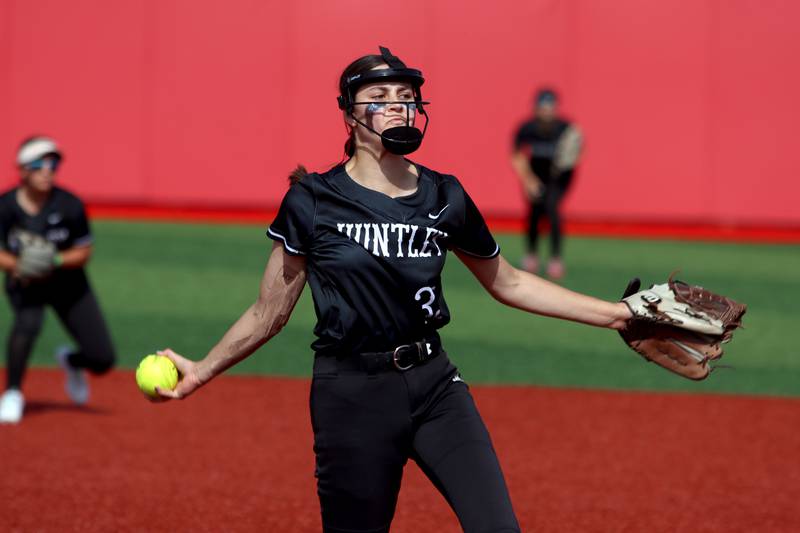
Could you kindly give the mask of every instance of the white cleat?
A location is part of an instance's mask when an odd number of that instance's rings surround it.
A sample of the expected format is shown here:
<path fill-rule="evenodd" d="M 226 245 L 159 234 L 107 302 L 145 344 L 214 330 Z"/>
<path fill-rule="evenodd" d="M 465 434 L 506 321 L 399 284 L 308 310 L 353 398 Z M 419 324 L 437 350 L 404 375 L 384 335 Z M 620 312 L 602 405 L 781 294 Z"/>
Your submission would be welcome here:
<path fill-rule="evenodd" d="M 23 414 L 25 402 L 24 397 L 20 390 L 16 389 L 9 389 L 4 392 L 0 398 L 0 423 L 11 424 L 16 424 L 20 422 Z"/>
<path fill-rule="evenodd" d="M 72 350 L 69 346 L 62 346 L 56 350 L 55 357 L 59 364 L 66 373 L 65 390 L 70 398 L 75 404 L 82 405 L 87 403 L 89 398 L 89 389 L 84 370 L 79 368 L 74 368 L 69 364 L 68 357 Z"/>

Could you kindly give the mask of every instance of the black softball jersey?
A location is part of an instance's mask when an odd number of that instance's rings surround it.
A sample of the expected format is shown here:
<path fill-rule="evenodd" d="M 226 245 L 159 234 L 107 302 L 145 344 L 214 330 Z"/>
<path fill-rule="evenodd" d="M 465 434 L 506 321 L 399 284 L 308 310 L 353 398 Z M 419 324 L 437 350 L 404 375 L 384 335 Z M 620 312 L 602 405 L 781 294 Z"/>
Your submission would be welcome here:
<path fill-rule="evenodd" d="M 500 251 L 477 207 L 456 178 L 416 165 L 419 177 L 417 191 L 411 195 L 395 198 L 361 186 L 351 178 L 342 163 L 323 174 L 312 173 L 292 185 L 283 200 L 277 216 L 267 231 L 268 236 L 283 243 L 287 254 L 306 256 L 308 277 L 317 316 L 316 340 L 311 347 L 318 353 L 355 353 L 383 351 L 428 337 L 449 322 L 450 316 L 443 294 L 441 275 L 448 249 L 456 249 L 477 257 L 492 258 Z"/>
<path fill-rule="evenodd" d="M 23 230 L 40 235 L 52 243 L 61 251 L 77 246 L 92 245 L 92 236 L 83 203 L 78 197 L 62 188 L 54 187 L 46 203 L 38 214 L 30 215 L 23 210 L 17 201 L 17 188 L 15 187 L 0 196 L 0 248 L 18 256 L 20 249 L 18 231 Z M 58 269 L 55 274 L 55 279 L 73 282 L 86 279 L 83 269 Z"/>

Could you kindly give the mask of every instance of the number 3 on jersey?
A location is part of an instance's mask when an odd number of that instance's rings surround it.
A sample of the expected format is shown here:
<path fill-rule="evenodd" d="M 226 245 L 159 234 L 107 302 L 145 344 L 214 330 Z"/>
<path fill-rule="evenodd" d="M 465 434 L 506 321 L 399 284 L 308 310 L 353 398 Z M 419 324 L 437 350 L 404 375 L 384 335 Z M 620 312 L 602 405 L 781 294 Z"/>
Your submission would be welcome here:
<path fill-rule="evenodd" d="M 428 318 L 440 315 L 440 311 L 438 309 L 435 313 L 432 307 L 436 297 L 433 287 L 426 286 L 421 288 L 415 293 L 415 301 L 423 302 L 420 307 L 425 311 Z"/>

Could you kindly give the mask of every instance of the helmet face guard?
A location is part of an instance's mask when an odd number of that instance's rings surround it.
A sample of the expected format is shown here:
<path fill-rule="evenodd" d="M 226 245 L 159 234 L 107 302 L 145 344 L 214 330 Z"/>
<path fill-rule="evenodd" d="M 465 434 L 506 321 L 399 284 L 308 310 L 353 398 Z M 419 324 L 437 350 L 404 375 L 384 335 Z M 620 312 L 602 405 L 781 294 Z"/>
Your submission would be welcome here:
<path fill-rule="evenodd" d="M 429 118 L 424 106 L 430 103 L 422 100 L 421 87 L 424 81 L 421 71 L 409 68 L 386 48 L 380 47 L 381 55 L 389 68 L 367 71 L 347 78 L 342 89 L 342 93 L 337 99 L 339 107 L 352 117 L 359 124 L 380 137 L 383 145 L 391 154 L 406 155 L 418 149 L 423 139 L 428 126 Z M 408 83 L 413 87 L 414 100 L 410 102 L 355 102 L 355 94 L 361 86 L 371 83 L 378 83 L 385 81 L 398 81 Z M 374 106 L 401 104 L 405 106 L 406 112 L 406 125 L 387 128 L 381 133 L 352 116 L 355 105 L 368 105 L 367 112 L 377 113 L 378 109 Z M 416 116 L 417 112 L 425 117 L 425 125 L 422 131 L 413 126 L 412 111 Z"/>

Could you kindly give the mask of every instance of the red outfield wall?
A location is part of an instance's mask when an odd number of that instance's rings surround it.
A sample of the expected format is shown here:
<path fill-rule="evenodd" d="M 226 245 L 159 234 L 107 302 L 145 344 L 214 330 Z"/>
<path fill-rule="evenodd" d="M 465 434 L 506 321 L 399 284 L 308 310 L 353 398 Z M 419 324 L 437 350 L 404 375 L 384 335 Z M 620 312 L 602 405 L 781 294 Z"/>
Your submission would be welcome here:
<path fill-rule="evenodd" d="M 432 103 L 430 132 L 416 160 L 460 176 L 487 215 L 516 216 L 524 211 L 517 184 L 507 160 L 513 128 L 527 115 L 534 87 L 545 82 L 563 91 L 565 111 L 583 124 L 588 142 L 585 162 L 567 206 L 574 219 L 682 221 L 722 224 L 799 225 L 800 163 L 795 148 L 800 107 L 798 2 L 774 0 L 613 0 L 517 0 L 499 3 L 470 0 L 411 0 L 399 4 L 357 0 L 227 1 L 153 0 L 110 2 L 99 0 L 1 0 L 0 9 L 0 158 L 6 162 L 2 185 L 14 183 L 13 152 L 21 137 L 41 131 L 62 139 L 68 157 L 62 179 L 92 202 L 274 207 L 286 188 L 285 175 L 298 161 L 319 170 L 339 160 L 345 133 L 334 99 L 338 74 L 350 59 L 385 45 L 428 76 L 424 94 Z"/>

